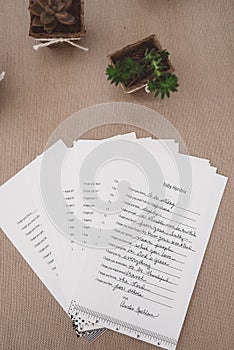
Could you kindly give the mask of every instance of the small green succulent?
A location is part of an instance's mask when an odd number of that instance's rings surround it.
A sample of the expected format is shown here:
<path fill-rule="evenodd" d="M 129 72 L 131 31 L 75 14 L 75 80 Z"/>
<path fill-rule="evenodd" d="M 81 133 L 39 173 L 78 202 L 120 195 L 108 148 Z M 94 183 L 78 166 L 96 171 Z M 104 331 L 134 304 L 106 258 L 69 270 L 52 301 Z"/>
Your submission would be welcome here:
<path fill-rule="evenodd" d="M 137 77 L 142 75 L 144 68 L 138 61 L 134 60 L 130 57 L 126 57 L 121 61 L 117 61 L 114 67 L 113 65 L 108 65 L 106 72 L 108 78 L 111 82 L 111 84 L 115 84 L 116 86 L 120 83 L 122 83 L 126 85 L 126 86 Z"/>
<path fill-rule="evenodd" d="M 163 71 L 167 69 L 167 66 L 165 65 L 167 61 L 169 54 L 166 50 L 158 51 L 154 48 L 153 49 L 149 51 L 147 50 L 146 49 L 145 56 L 142 61 L 143 63 L 147 68 L 147 70 L 151 71 L 151 74 L 157 77 L 161 75 Z"/>
<path fill-rule="evenodd" d="M 157 97 L 160 93 L 163 100 L 165 96 L 170 97 L 170 92 L 175 92 L 177 91 L 178 83 L 178 79 L 176 75 L 168 72 L 162 74 L 158 77 L 154 79 L 150 80 L 147 86 L 150 92 L 153 91 L 155 91 L 155 97 Z"/>

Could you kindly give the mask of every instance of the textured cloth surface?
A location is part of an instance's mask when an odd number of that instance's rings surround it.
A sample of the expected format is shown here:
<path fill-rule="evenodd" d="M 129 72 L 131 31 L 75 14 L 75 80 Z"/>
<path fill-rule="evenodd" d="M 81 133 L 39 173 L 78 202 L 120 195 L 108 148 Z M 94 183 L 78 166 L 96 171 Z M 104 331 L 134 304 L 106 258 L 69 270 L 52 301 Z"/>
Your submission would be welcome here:
<path fill-rule="evenodd" d="M 28 2 L 15 0 L 7 1 L 0 0 L 2 4 L 0 14 L 1 38 L 0 69 L 6 72 L 5 80 L 0 83 L 0 185 L 6 181 L 40 153 L 49 136 L 58 125 L 71 114 L 85 107 L 104 102 L 121 101 L 143 104 L 159 112 L 171 122 L 180 133 L 192 155 L 209 158 L 222 174 L 227 175 L 229 179 L 187 315 L 178 345 L 178 350 L 225 350 L 234 349 L 233 317 L 234 311 L 233 291 L 234 287 L 233 268 L 234 264 L 233 179 L 234 120 L 233 113 L 233 22 L 234 0 L 117 0 L 85 0 L 85 15 L 87 34 L 81 44 L 91 49 L 86 53 L 75 48 L 61 49 L 42 49 L 36 53 L 32 48 L 34 40 L 28 37 L 29 17 L 27 10 Z M 152 350 L 157 348 L 148 344 L 110 331 L 90 345 L 84 340 L 77 339 L 68 318 L 34 273 L 2 232 L 0 234 L 0 350 L 100 350 Z M 155 99 L 142 91 L 132 95 L 125 95 L 120 87 L 116 88 L 106 81 L 105 72 L 108 54 L 130 43 L 152 34 L 156 34 L 162 44 L 171 54 L 171 59 L 180 81 L 179 91 L 168 100 Z M 88 136 L 101 138 L 127 130 L 122 126 L 110 126 L 91 132 Z"/>

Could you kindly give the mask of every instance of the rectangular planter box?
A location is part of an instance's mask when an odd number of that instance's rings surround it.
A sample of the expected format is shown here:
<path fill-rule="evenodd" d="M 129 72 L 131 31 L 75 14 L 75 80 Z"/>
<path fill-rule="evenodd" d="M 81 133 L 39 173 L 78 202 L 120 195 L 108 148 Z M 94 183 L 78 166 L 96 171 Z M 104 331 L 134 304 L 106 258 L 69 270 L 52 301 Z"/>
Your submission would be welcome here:
<path fill-rule="evenodd" d="M 32 21 L 34 17 L 34 15 L 30 13 L 30 27 L 29 36 L 31 36 L 37 39 L 42 39 L 65 38 L 74 38 L 80 39 L 78 38 L 84 37 L 86 30 L 85 32 L 84 15 L 84 0 L 74 0 L 72 5 L 69 11 L 75 18 L 76 19 L 76 23 L 72 25 L 66 25 L 59 23 L 52 33 L 50 34 L 44 31 L 43 27 L 33 27 L 32 25 Z M 30 0 L 29 5 L 33 2 Z M 58 45 L 57 43 L 56 46 Z"/>
<path fill-rule="evenodd" d="M 140 58 L 138 59 L 142 59 L 146 50 L 146 49 L 150 50 L 154 48 L 158 51 L 162 51 L 162 47 L 159 41 L 156 37 L 155 35 L 150 35 L 150 36 L 135 43 L 129 45 L 109 55 L 108 57 L 112 65 L 114 66 L 117 61 L 120 61 L 129 56 L 130 57 L 134 56 Z M 121 84 L 122 87 L 126 93 L 132 93 L 143 88 L 147 86 L 149 79 L 150 78 L 146 77 L 138 81 L 132 85 L 128 86 Z M 168 67 L 169 67 L 167 71 L 173 73 L 174 69 L 169 59 L 167 61 Z"/>

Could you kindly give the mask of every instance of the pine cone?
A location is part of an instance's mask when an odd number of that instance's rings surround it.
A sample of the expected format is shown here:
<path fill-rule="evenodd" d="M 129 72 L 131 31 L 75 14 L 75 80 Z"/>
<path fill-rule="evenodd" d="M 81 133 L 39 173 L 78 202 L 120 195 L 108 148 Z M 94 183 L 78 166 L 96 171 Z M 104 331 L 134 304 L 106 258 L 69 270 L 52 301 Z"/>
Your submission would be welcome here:
<path fill-rule="evenodd" d="M 72 4 L 73 0 L 32 0 L 30 4 L 29 9 L 30 13 L 34 16 L 32 22 L 32 27 L 43 27 L 47 33 L 51 33 L 56 27 L 60 23 L 67 25 L 73 25 L 76 21 L 73 15 L 68 12 Z"/>

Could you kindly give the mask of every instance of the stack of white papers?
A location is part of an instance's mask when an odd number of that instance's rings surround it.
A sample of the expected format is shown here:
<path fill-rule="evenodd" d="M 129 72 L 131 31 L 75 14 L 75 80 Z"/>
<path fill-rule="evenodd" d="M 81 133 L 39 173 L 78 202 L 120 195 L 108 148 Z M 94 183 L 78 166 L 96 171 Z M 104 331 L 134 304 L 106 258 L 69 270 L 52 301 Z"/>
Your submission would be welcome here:
<path fill-rule="evenodd" d="M 57 142 L 6 183 L 0 187 L 0 225 L 2 229 L 62 307 L 72 319 L 78 336 L 86 336 L 91 342 L 107 328 L 167 349 L 175 349 L 206 248 L 225 187 L 227 178 L 216 173 L 216 168 L 210 166 L 209 160 L 193 157 L 179 153 L 179 145 L 173 140 L 137 139 L 135 133 L 131 133 L 102 140 L 77 140 L 70 149 L 61 141 Z"/>

